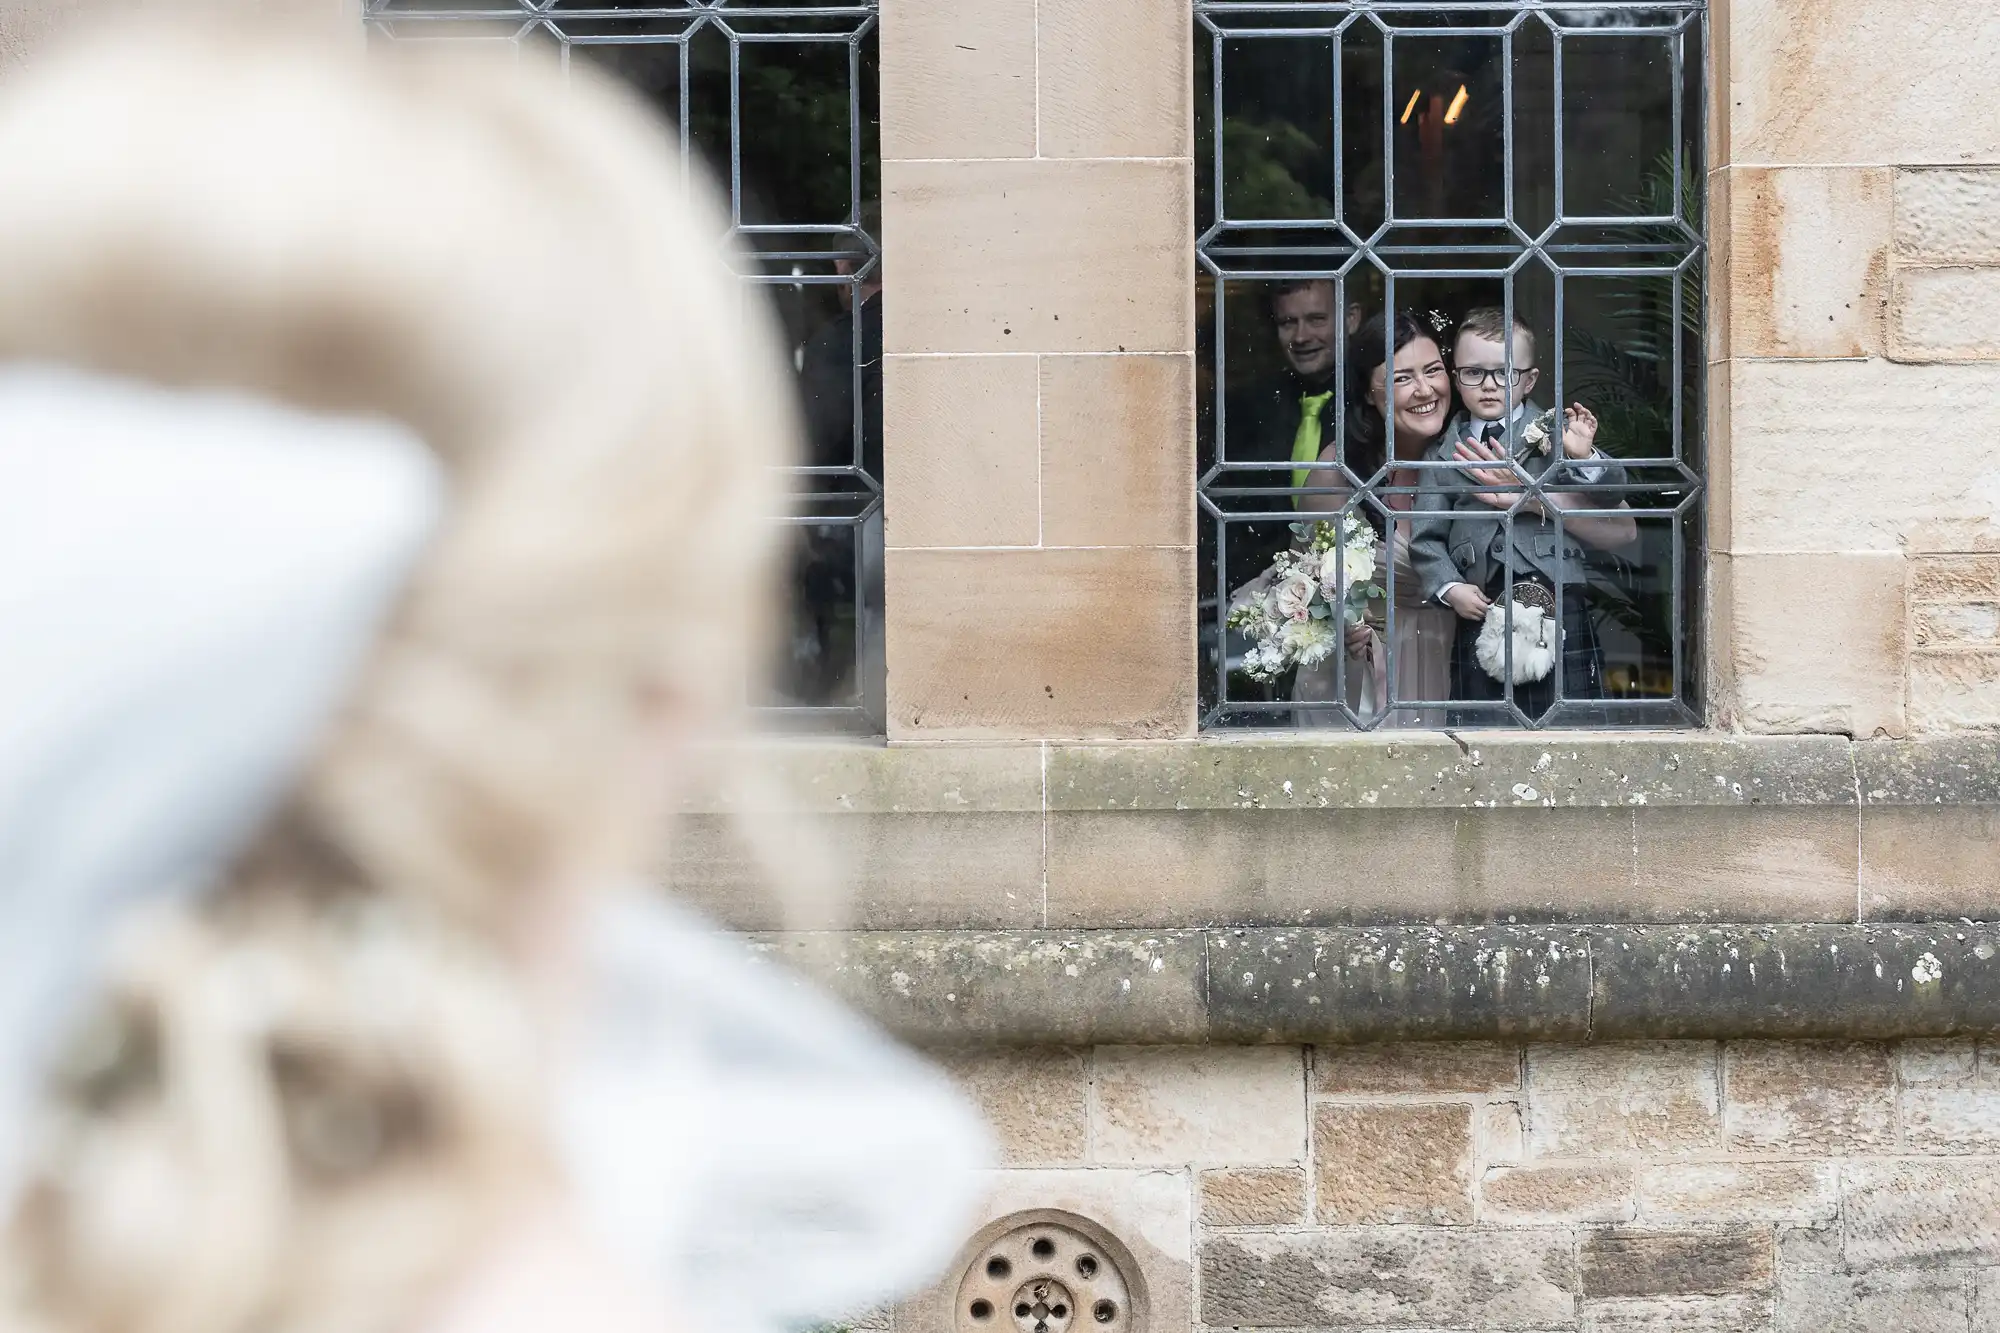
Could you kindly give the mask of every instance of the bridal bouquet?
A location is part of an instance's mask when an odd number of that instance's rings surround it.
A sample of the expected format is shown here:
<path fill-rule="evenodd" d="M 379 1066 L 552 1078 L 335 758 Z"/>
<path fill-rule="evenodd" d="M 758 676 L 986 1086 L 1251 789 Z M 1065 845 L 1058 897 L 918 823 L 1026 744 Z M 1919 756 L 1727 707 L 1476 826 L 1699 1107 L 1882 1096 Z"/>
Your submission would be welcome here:
<path fill-rule="evenodd" d="M 1345 627 L 1363 620 L 1369 601 L 1384 596 L 1377 575 L 1379 541 L 1373 529 L 1350 513 L 1330 520 L 1291 524 L 1304 549 L 1280 552 L 1270 570 L 1242 590 L 1231 605 L 1226 624 L 1247 634 L 1254 644 L 1243 660 L 1243 670 L 1257 680 L 1272 680 L 1293 667 L 1317 665 L 1342 647 Z"/>

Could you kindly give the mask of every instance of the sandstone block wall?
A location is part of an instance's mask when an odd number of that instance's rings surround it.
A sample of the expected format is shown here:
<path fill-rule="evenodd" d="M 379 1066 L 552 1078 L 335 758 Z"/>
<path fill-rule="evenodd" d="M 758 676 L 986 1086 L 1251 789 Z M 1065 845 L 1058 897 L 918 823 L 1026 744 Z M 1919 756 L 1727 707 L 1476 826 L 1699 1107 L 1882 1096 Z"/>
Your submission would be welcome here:
<path fill-rule="evenodd" d="M 1712 105 L 1710 454 L 1711 644 L 1717 722 L 1757 731 L 1839 730 L 1862 736 L 2000 725 L 2000 621 L 1983 557 L 2000 553 L 2000 460 L 1964 426 L 2000 410 L 2000 338 L 1987 328 L 2000 275 L 2000 138 L 1989 131 L 2000 105 L 1992 89 L 1966 89 L 1956 72 L 1970 53 L 2000 49 L 2000 25 L 1992 11 L 1903 0 L 1729 0 L 1714 6 L 1716 96 Z"/>
<path fill-rule="evenodd" d="M 891 739 L 1187 736 L 1194 730 L 1193 279 L 1190 10 L 1156 0 L 884 0 L 881 21 L 884 255 L 888 726 Z"/>
<path fill-rule="evenodd" d="M 1988 1333 L 2000 1328 L 2000 1050 L 1968 1039 L 1893 1043 L 1653 1042 L 1591 1046 L 1462 1044 L 1331 1047 L 1116 1047 L 982 1052 L 944 1056 L 948 1068 L 991 1114 L 1006 1162 L 993 1183 L 1003 1213 L 1028 1182 L 1044 1197 L 1088 1201 L 1144 1180 L 1152 1221 L 1182 1219 L 1185 1284 L 1194 1327 L 1305 1330 L 1611 1330 Z M 896 1329 L 946 1329 L 945 1312 L 921 1299 L 896 1313 Z"/>

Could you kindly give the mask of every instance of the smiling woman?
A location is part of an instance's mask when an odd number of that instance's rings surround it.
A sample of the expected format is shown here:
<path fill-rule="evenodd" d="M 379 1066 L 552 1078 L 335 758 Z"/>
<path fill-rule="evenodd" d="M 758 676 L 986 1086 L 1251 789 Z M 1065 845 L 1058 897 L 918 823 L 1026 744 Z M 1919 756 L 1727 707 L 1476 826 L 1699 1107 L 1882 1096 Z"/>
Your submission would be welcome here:
<path fill-rule="evenodd" d="M 1206 726 L 1681 725 L 1700 720 L 1689 661 L 1700 502 L 1703 58 L 1707 18 L 1704 0 L 1555 9 L 1515 0 L 1194 0 L 1200 392 L 1197 517 L 1204 582 L 1202 702 Z M 1346 651 L 1320 658 L 1326 634 L 1299 629 L 1312 657 L 1251 655 L 1256 595 L 1281 556 L 1319 540 L 1303 512 L 1374 530 L 1389 547 L 1365 621 L 1342 636 Z M 1515 665 L 1516 608 L 1547 607 Z M 1479 665 L 1480 637 L 1500 646 L 1497 671 Z M 1298 613 L 1332 616 L 1330 602 Z"/>

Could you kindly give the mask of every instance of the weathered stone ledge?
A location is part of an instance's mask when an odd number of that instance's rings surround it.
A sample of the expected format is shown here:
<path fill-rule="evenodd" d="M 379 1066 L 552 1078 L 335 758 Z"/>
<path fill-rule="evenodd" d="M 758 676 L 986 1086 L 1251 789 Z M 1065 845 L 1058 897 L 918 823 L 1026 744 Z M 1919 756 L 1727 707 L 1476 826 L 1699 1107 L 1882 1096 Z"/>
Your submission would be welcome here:
<path fill-rule="evenodd" d="M 1755 736 L 1710 732 L 1408 732 L 1245 733 L 1160 742 L 932 743 L 902 745 L 834 738 L 775 739 L 755 747 L 759 766 L 779 779 L 783 809 L 810 814 L 1248 810 L 1614 808 L 1652 806 L 1860 806 L 2000 803 L 2000 732 L 1857 741 L 1838 735 Z M 772 809 L 772 789 L 734 784 L 724 778 L 692 789 L 682 807 L 693 815 Z"/>
<path fill-rule="evenodd" d="M 760 747 L 750 756 L 793 795 L 789 801 L 717 783 L 691 797 L 678 824 L 670 887 L 733 929 L 774 930 L 793 927 L 749 843 L 797 829 L 853 890 L 840 925 L 860 930 L 1179 929 L 1237 926 L 1921 921 L 2000 918 L 2000 733 L 1857 743 L 1838 736 L 1742 737 L 1707 734 L 1534 735 L 1401 733 L 1395 736 L 1291 736 L 1122 745 L 873 745 L 799 740 Z"/>
<path fill-rule="evenodd" d="M 1480 1039 L 1573 1042 L 1650 1038 L 1892 1039 L 2000 1034 L 2000 923 L 1931 926 L 1839 925 L 1233 929 L 1173 931 L 833 932 L 754 936 L 750 947 L 805 972 L 904 1038 L 926 1045 L 1358 1043 Z"/>

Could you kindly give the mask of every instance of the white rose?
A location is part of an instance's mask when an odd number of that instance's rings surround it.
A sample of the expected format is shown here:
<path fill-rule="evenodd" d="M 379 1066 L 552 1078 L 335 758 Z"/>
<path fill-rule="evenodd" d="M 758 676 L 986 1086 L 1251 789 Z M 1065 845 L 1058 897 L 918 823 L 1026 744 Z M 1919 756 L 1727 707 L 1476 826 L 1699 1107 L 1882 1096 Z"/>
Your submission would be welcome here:
<path fill-rule="evenodd" d="M 1371 542 L 1364 545 L 1358 544 L 1347 546 L 1345 554 L 1345 567 L 1347 580 L 1350 586 L 1366 583 L 1374 577 L 1377 567 L 1376 546 Z"/>
<path fill-rule="evenodd" d="M 1307 619 L 1312 598 L 1317 588 L 1316 581 L 1302 574 L 1293 574 L 1287 576 L 1275 589 L 1276 609 L 1282 618 L 1295 621 Z"/>

